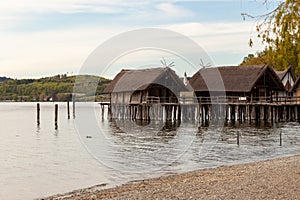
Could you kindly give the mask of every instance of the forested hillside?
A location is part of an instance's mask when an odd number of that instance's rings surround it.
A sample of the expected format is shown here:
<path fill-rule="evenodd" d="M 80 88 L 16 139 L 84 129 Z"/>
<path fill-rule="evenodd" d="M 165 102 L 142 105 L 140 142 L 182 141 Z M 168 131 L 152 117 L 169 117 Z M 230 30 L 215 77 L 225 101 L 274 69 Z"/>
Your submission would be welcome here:
<path fill-rule="evenodd" d="M 11 78 L 4 77 L 0 77 L 0 82 L 2 82 L 6 80 L 9 80 Z"/>
<path fill-rule="evenodd" d="M 81 82 L 80 89 L 78 96 L 82 96 L 82 100 L 87 100 L 87 98 L 94 96 L 94 92 L 88 91 L 92 89 L 91 84 L 95 84 L 95 82 L 98 82 L 96 94 L 97 100 L 100 100 L 99 96 L 110 81 L 110 80 L 104 78 L 100 78 L 96 76 L 83 75 L 77 76 L 69 76 L 65 75 L 56 75 L 56 76 L 37 79 L 9 79 L 4 77 L 0 79 L 0 101 L 64 101 L 71 100 L 71 96 L 76 78 L 80 78 Z"/>

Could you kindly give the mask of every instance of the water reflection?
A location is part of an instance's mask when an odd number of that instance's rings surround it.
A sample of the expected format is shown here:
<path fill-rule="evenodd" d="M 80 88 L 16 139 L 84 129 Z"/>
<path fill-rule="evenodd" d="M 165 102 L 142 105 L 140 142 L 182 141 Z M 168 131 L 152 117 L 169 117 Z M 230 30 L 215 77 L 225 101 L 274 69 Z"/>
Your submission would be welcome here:
<path fill-rule="evenodd" d="M 59 130 L 57 129 L 55 129 L 54 134 L 54 136 L 58 136 L 59 134 Z"/>
<path fill-rule="evenodd" d="M 147 169 L 157 169 L 165 171 L 179 167 L 177 170 L 194 168 L 193 166 L 197 168 L 207 166 L 215 166 L 221 163 L 236 162 L 248 162 L 262 159 L 275 157 L 283 154 L 288 151 L 293 152 L 299 147 L 294 144 L 299 144 L 299 132 L 300 128 L 298 123 L 286 126 L 280 123 L 276 124 L 268 122 L 261 122 L 259 123 L 247 121 L 243 122 L 226 122 L 223 124 L 218 124 L 202 123 L 199 128 L 197 123 L 162 121 L 150 121 L 146 122 L 138 121 L 112 120 L 107 131 L 112 137 L 114 148 L 108 153 L 113 155 L 110 159 L 110 164 L 115 166 L 119 170 L 134 169 L 138 171 L 142 168 L 147 167 Z M 280 132 L 289 129 L 282 137 L 283 148 L 279 148 L 280 140 Z M 210 143 L 210 137 L 215 137 L 215 143 Z M 290 130 L 292 126 L 296 130 Z"/>
<path fill-rule="evenodd" d="M 239 128 L 252 127 L 266 129 L 272 128 L 278 125 L 277 124 L 267 121 L 236 121 L 226 121 L 224 124 L 225 127 Z"/>
<path fill-rule="evenodd" d="M 193 141 L 197 130 L 194 124 L 185 125 L 183 126 L 177 121 L 174 122 L 170 121 L 150 121 L 146 122 L 127 120 L 111 120 L 108 127 L 104 122 L 102 125 L 102 131 L 108 140 L 105 146 L 101 145 L 102 151 L 97 151 L 96 142 L 94 142 L 94 156 L 98 158 L 99 161 L 108 167 L 118 171 L 137 174 L 144 173 L 144 174 L 151 173 L 155 171 L 164 171 L 163 168 L 172 166 L 172 163 L 177 161 L 180 157 L 188 148 Z"/>
<path fill-rule="evenodd" d="M 135 122 L 135 124 L 139 126 L 144 126 L 142 127 L 150 125 L 152 120 L 136 120 L 131 122 Z"/>
<path fill-rule="evenodd" d="M 176 132 L 177 130 L 180 126 L 181 122 L 179 121 L 166 121 L 162 129 L 158 132 L 158 136 L 175 136 L 177 132 Z"/>
<path fill-rule="evenodd" d="M 40 129 L 40 124 L 38 124 L 36 128 L 36 134 L 39 135 L 40 133 L 41 127 Z"/>
<path fill-rule="evenodd" d="M 111 135 L 115 137 L 116 141 L 121 141 L 122 145 L 127 139 L 127 142 L 134 139 L 134 143 L 145 142 L 145 141 L 150 142 L 160 141 L 164 142 L 173 138 L 177 135 L 177 130 L 180 126 L 180 121 L 159 121 L 131 120 L 111 120 L 109 125 L 111 129 Z"/>

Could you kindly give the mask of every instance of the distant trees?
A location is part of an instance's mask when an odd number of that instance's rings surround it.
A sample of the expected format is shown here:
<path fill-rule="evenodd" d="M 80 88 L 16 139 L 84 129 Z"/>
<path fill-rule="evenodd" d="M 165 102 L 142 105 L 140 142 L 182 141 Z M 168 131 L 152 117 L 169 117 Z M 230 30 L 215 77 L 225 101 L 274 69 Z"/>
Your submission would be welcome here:
<path fill-rule="evenodd" d="M 71 96 L 76 78 L 76 76 L 72 76 L 68 77 L 65 75 L 55 75 L 57 76 L 43 78 L 39 79 L 23 79 L 17 80 L 7 79 L 4 81 L 0 82 L 0 101 L 6 100 L 15 101 L 46 101 L 51 98 L 57 101 L 64 101 L 71 100 Z M 110 81 L 110 80 L 104 78 L 100 78 L 101 81 L 98 83 L 98 87 L 94 83 L 98 81 L 100 77 L 94 76 L 83 75 L 85 76 L 80 76 L 80 78 L 84 78 L 84 81 L 81 93 L 87 96 L 96 93 L 91 91 L 93 87 L 97 87 L 96 95 L 101 94 L 106 86 Z"/>
<path fill-rule="evenodd" d="M 0 82 L 7 81 L 5 80 L 10 80 L 10 78 L 4 77 L 0 77 Z"/>
<path fill-rule="evenodd" d="M 256 27 L 257 35 L 262 41 L 266 45 L 266 49 L 262 52 L 260 52 L 255 56 L 249 55 L 245 59 L 242 64 L 248 63 L 252 63 L 262 62 L 267 63 L 273 66 L 279 70 L 283 70 L 291 65 L 295 69 L 296 74 L 300 74 L 300 0 L 286 0 L 279 3 L 278 7 L 271 12 L 264 15 L 258 16 L 252 16 L 248 14 L 242 14 L 252 18 L 256 18 L 260 19 Z M 252 46 L 253 44 L 251 37 L 248 45 Z"/>

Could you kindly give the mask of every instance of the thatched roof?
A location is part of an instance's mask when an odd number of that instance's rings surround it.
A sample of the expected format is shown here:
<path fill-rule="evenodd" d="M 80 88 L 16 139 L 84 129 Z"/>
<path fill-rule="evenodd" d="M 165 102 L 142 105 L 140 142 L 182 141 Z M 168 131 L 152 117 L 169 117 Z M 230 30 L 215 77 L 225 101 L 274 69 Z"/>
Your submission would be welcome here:
<path fill-rule="evenodd" d="M 280 80 L 282 80 L 284 77 L 287 71 L 286 70 L 282 71 L 279 71 L 275 70 L 276 73 Z"/>
<path fill-rule="evenodd" d="M 296 80 L 296 77 L 292 67 L 291 66 L 285 70 L 281 71 L 274 70 L 278 76 L 280 80 L 283 80 L 285 76 L 288 72 L 290 72 L 294 81 Z"/>
<path fill-rule="evenodd" d="M 120 71 L 107 87 L 105 88 L 104 93 L 123 92 L 131 91 L 144 90 L 148 88 L 152 84 L 156 84 L 164 86 L 168 88 L 174 92 L 187 91 L 187 89 L 183 83 L 173 70 L 167 67 L 163 68 L 153 68 L 149 69 L 131 70 L 124 69 Z"/>
<path fill-rule="evenodd" d="M 285 84 L 284 86 L 285 86 L 286 91 L 290 91 L 291 90 L 296 79 L 296 77 L 292 67 L 290 65 L 290 67 L 283 71 L 277 71 L 275 70 L 276 73 L 281 81 L 285 80 L 284 79 L 287 75 L 292 77 L 289 78 L 292 78 L 293 82 L 292 82 L 288 79 Z"/>
<path fill-rule="evenodd" d="M 190 81 L 190 83 L 196 92 L 222 91 L 231 92 L 250 92 L 255 85 L 261 77 L 267 73 L 268 79 L 272 83 L 268 83 L 270 87 L 280 90 L 284 89 L 282 84 L 278 77 L 272 68 L 267 65 L 260 65 L 258 66 L 232 66 L 212 68 L 201 68 L 198 72 L 194 74 Z"/>

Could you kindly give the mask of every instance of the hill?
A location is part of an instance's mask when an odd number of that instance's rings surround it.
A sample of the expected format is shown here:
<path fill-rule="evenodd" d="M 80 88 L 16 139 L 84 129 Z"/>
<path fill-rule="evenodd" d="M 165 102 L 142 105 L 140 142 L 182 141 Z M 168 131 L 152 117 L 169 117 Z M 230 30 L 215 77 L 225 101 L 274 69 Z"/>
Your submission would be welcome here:
<path fill-rule="evenodd" d="M 72 95 L 75 81 L 76 79 L 80 79 L 80 90 L 76 89 L 76 93 L 80 93 L 78 96 L 83 100 L 92 99 L 94 96 L 94 91 L 91 91 L 91 85 L 97 83 L 96 100 L 100 100 L 103 96 L 101 94 L 106 86 L 110 81 L 110 80 L 101 77 L 88 75 L 70 76 L 64 74 L 50 77 L 46 77 L 38 79 L 11 79 L 3 77 L 0 82 L 0 101 L 64 101 L 71 100 Z"/>
<path fill-rule="evenodd" d="M 4 77 L 0 77 L 0 82 L 1 82 L 8 80 L 12 80 L 10 78 Z"/>

